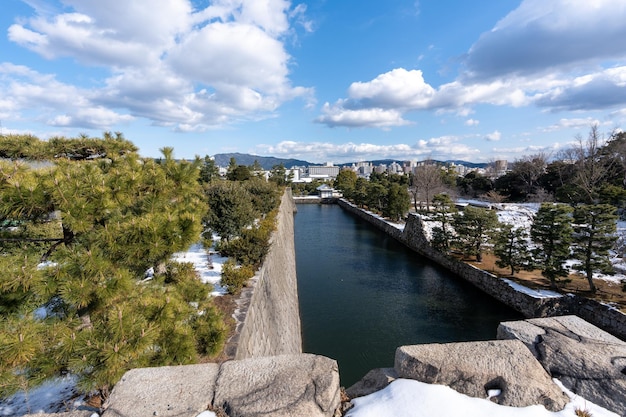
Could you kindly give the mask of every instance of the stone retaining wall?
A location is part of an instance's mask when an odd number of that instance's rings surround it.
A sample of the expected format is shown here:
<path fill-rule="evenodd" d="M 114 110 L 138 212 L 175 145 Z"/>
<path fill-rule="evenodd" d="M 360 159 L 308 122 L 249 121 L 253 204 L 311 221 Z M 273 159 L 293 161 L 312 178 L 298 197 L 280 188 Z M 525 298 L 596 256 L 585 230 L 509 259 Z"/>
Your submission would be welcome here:
<path fill-rule="evenodd" d="M 473 266 L 449 257 L 431 247 L 423 232 L 422 222 L 419 216 L 411 214 L 408 218 L 405 226 L 402 230 L 390 224 L 384 219 L 363 210 L 344 200 L 339 200 L 338 204 L 344 209 L 350 212 L 381 230 L 416 252 L 439 264 L 455 274 L 468 281 L 486 293 L 521 313 L 528 318 L 539 317 L 549 317 L 570 314 L 576 315 L 604 330 L 626 341 L 626 315 L 621 312 L 602 303 L 573 295 L 566 295 L 559 297 L 550 297 L 538 298 L 525 292 L 517 290 L 505 281 L 490 273 L 479 269 Z"/>
<path fill-rule="evenodd" d="M 277 229 L 273 234 L 270 242 L 271 246 L 261 269 L 257 274 L 251 290 L 252 294 L 247 293 L 249 304 L 246 314 L 242 314 L 240 320 L 243 324 L 237 338 L 235 359 L 302 353 L 302 343 L 295 257 L 294 230 L 294 218 L 295 206 L 290 191 L 283 194 L 277 221 Z"/>

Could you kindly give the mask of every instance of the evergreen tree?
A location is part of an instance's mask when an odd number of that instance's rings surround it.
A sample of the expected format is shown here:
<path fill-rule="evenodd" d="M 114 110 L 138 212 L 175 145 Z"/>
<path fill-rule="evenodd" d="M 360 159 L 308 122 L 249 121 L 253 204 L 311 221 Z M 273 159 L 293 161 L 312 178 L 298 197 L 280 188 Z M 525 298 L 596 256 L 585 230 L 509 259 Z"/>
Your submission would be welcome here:
<path fill-rule="evenodd" d="M 270 172 L 269 177 L 269 181 L 270 181 L 283 188 L 287 184 L 286 171 L 285 167 L 282 163 L 273 166 Z"/>
<path fill-rule="evenodd" d="M 410 197 L 406 186 L 393 182 L 390 185 L 387 191 L 386 204 L 383 211 L 384 216 L 396 221 L 401 219 L 408 211 L 410 207 Z"/>
<path fill-rule="evenodd" d="M 0 397 L 37 383 L 46 378 L 68 372 L 78 376 L 80 385 L 86 392 L 96 389 L 105 394 L 127 369 L 143 366 L 179 364 L 196 361 L 199 352 L 192 323 L 207 307 L 208 288 L 198 280 L 193 269 L 170 265 L 164 268 L 169 272 L 157 273 L 150 281 L 143 281 L 145 271 L 151 266 L 166 265 L 173 252 L 184 249 L 197 240 L 201 230 L 201 218 L 206 209 L 197 179 L 199 168 L 196 164 L 174 161 L 171 149 L 164 148 L 162 160 L 141 159 L 135 154 L 77 162 L 58 160 L 55 165 L 35 170 L 17 164 L 0 166 L 0 214 L 20 225 L 17 229 L 2 228 L 3 255 L 0 259 L 0 355 Z M 212 329 L 204 333 L 224 334 L 222 318 L 206 324 Z"/>
<path fill-rule="evenodd" d="M 573 239 L 573 254 L 581 263 L 573 267 L 585 274 L 592 292 L 597 292 L 593 280 L 593 275 L 595 271 L 607 274 L 613 273 L 613 268 L 609 258 L 609 251 L 617 241 L 615 206 L 602 204 L 598 205 L 581 205 L 574 208 Z"/>
<path fill-rule="evenodd" d="M 238 234 L 241 229 L 252 224 L 258 213 L 254 209 L 252 196 L 241 183 L 234 181 L 219 181 L 208 184 L 205 188 L 205 194 L 209 207 L 204 219 L 205 230 L 206 229 L 217 234 L 223 239 L 228 240 Z"/>
<path fill-rule="evenodd" d="M 568 271 L 564 266 L 565 261 L 570 257 L 570 245 L 572 241 L 572 234 L 571 219 L 572 208 L 563 204 L 542 203 L 534 219 L 531 229 L 531 239 L 538 246 L 533 252 L 537 264 L 541 266 L 542 270 L 542 275 L 549 279 L 552 288 L 557 289 L 557 278 L 568 276 Z"/>
<path fill-rule="evenodd" d="M 220 179 L 219 173 L 219 169 L 216 164 L 213 158 L 207 155 L 206 155 L 201 161 L 199 157 L 196 157 L 196 163 L 200 163 L 200 170 L 199 179 L 198 179 L 200 183 L 208 183 L 216 179 Z"/>
<path fill-rule="evenodd" d="M 353 199 L 353 194 L 356 186 L 357 178 L 357 173 L 350 169 L 342 169 L 339 173 L 334 181 L 334 187 L 342 192 L 344 197 L 349 199 Z"/>
<path fill-rule="evenodd" d="M 447 194 L 438 194 L 432 197 L 433 213 L 432 219 L 440 223 L 440 226 L 433 228 L 432 247 L 444 253 L 448 253 L 450 250 L 450 245 L 455 235 L 455 233 L 451 225 L 452 217 L 457 211 L 453 201 Z"/>
<path fill-rule="evenodd" d="M 482 262 L 482 250 L 485 244 L 489 242 L 493 233 L 498 225 L 498 220 L 495 211 L 489 210 L 468 205 L 463 212 L 454 216 L 453 222 L 453 226 L 456 232 L 455 245 L 462 251 L 465 256 L 475 256 L 477 262 Z"/>
<path fill-rule="evenodd" d="M 528 247 L 528 243 L 529 234 L 524 228 L 518 227 L 517 228 L 510 224 L 500 224 L 500 230 L 495 234 L 494 247 L 494 253 L 497 258 L 496 265 L 502 268 L 510 268 L 512 277 L 517 272 L 521 270 L 530 270 L 533 266 L 532 259 L 532 255 Z"/>

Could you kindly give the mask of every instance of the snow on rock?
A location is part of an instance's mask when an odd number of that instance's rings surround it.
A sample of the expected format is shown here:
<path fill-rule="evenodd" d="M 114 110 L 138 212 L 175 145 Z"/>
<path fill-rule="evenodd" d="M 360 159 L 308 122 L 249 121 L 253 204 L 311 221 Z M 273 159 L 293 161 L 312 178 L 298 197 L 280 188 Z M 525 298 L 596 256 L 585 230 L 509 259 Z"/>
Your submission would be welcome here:
<path fill-rule="evenodd" d="M 618 417 L 618 415 L 583 399 L 568 391 L 560 384 L 561 389 L 570 397 L 570 401 L 562 411 L 556 412 L 551 412 L 539 405 L 524 407 L 513 407 L 498 405 L 486 399 L 469 397 L 443 385 L 428 384 L 417 381 L 404 379 L 398 379 L 382 390 L 364 397 L 352 400 L 354 406 L 345 417 L 486 417 L 574 417 L 576 409 L 589 411 L 593 417 Z"/>
<path fill-rule="evenodd" d="M 216 252 L 211 251 L 210 255 L 201 243 L 196 243 L 190 247 L 187 251 L 173 254 L 173 260 L 183 263 L 192 263 L 195 269 L 199 275 L 202 282 L 213 284 L 214 291 L 210 294 L 213 296 L 220 296 L 227 293 L 226 288 L 221 286 L 220 283 L 223 263 L 224 264 L 228 258 L 219 256 Z"/>

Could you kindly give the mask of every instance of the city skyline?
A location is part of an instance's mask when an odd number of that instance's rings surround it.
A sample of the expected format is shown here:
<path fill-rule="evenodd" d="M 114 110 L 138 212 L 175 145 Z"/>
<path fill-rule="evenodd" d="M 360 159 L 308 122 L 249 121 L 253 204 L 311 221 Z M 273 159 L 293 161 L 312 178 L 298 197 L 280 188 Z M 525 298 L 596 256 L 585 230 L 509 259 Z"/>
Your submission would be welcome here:
<path fill-rule="evenodd" d="M 554 154 L 586 136 L 594 124 L 605 138 L 626 126 L 626 5 L 620 0 L 502 1 L 469 5 L 461 1 L 378 1 L 186 0 L 6 0 L 0 18 L 0 133 L 33 134 L 44 139 L 54 136 L 101 135 L 103 131 L 118 131 L 138 146 L 143 156 L 158 156 L 160 147 L 171 146 L 179 158 L 235 152 L 305 160 L 315 163 L 388 159 L 411 160 L 435 159 L 487 162 L 499 159 L 513 160 L 536 153 Z"/>

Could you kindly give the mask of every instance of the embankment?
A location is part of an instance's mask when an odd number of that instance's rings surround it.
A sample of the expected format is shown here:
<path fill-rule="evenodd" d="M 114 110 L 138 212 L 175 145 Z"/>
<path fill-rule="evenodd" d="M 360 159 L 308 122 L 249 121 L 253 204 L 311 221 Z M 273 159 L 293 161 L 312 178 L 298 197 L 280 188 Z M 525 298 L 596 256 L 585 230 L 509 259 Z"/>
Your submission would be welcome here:
<path fill-rule="evenodd" d="M 277 229 L 271 237 L 270 249 L 262 267 L 255 277 L 253 284 L 243 296 L 244 301 L 238 319 L 242 324 L 238 333 L 234 357 L 237 359 L 302 353 L 302 343 L 297 286 L 294 235 L 294 214 L 296 210 L 290 191 L 283 193 L 277 221 Z M 250 305 L 245 307 L 247 296 Z"/>
<path fill-rule="evenodd" d="M 380 217 L 361 209 L 342 199 L 337 202 L 344 209 L 373 225 L 421 255 L 439 264 L 496 299 L 506 304 L 529 318 L 558 316 L 563 315 L 576 315 L 623 340 L 626 340 L 626 315 L 618 310 L 599 302 L 570 294 L 557 297 L 537 296 L 535 292 L 510 285 L 508 281 L 466 263 L 459 261 L 433 249 L 424 235 L 421 218 L 417 215 L 410 214 L 403 229 L 396 227 Z"/>

